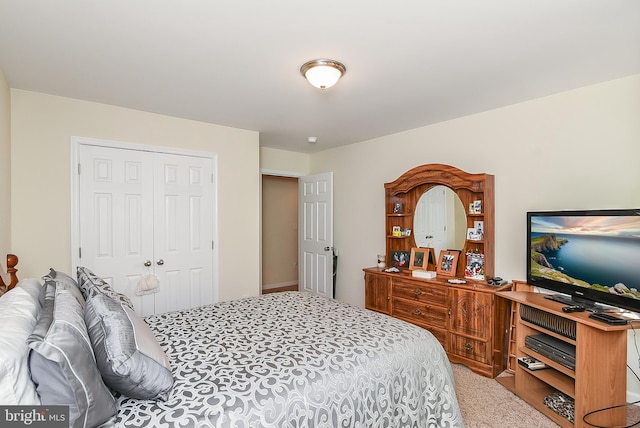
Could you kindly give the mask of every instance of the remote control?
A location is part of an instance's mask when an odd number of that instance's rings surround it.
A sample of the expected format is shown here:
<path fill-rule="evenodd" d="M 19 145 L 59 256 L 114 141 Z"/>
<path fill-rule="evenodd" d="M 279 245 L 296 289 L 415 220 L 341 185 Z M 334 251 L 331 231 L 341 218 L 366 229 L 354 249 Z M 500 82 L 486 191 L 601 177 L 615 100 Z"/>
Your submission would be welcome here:
<path fill-rule="evenodd" d="M 627 320 L 604 313 L 595 312 L 595 313 L 588 314 L 590 318 L 612 325 L 625 325 L 629 322 Z"/>
<path fill-rule="evenodd" d="M 577 305 L 570 305 L 562 308 L 563 311 L 567 313 L 576 312 L 580 312 L 585 311 L 585 308 L 583 306 Z"/>

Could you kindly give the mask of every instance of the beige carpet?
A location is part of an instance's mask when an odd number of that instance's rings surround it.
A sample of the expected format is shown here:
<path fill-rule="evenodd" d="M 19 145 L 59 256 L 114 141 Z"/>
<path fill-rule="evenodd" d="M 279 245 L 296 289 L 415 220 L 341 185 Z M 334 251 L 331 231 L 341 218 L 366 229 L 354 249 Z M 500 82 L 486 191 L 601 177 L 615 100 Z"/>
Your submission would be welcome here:
<path fill-rule="evenodd" d="M 457 396 L 466 428 L 555 428 L 559 426 L 553 422 L 498 383 L 496 380 L 483 377 L 474 373 L 465 366 L 458 364 L 452 364 L 456 385 Z"/>

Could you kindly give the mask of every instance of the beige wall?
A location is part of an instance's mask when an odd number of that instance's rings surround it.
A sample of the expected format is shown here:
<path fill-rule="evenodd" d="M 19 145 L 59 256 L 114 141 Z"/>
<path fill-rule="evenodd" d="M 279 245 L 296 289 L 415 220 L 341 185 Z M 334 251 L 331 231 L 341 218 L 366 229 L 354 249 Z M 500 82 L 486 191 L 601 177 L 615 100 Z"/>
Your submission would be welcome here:
<path fill-rule="evenodd" d="M 293 174 L 296 176 L 307 175 L 309 170 L 310 155 L 306 154 L 270 148 L 260 147 L 260 167 L 262 171 L 281 173 L 288 173 Z"/>
<path fill-rule="evenodd" d="M 181 119 L 100 104 L 12 89 L 11 93 L 12 165 L 12 248 L 21 258 L 21 276 L 41 277 L 51 266 L 65 271 L 71 268 L 70 225 L 71 202 L 70 197 L 70 137 L 74 136 L 213 152 L 217 154 L 217 197 L 219 217 L 218 243 L 219 259 L 219 300 L 226 300 L 247 295 L 256 295 L 260 292 L 259 269 L 259 190 L 260 184 L 258 134 L 254 132 Z M 243 260 L 242 269 L 238 269 L 239 260 Z"/>
<path fill-rule="evenodd" d="M 384 183 L 392 181 L 407 170 L 418 165 L 432 163 L 450 164 L 468 172 L 494 174 L 496 183 L 496 274 L 507 279 L 525 279 L 525 213 L 529 210 L 640 207 L 640 74 L 417 129 L 318 153 L 311 156 L 311 173 L 334 171 L 334 242 L 339 254 L 336 298 L 358 305 L 364 305 L 364 284 L 362 267 L 375 265 L 377 253 L 384 253 Z"/>
<path fill-rule="evenodd" d="M 5 254 L 11 251 L 11 223 L 10 212 L 11 206 L 11 141 L 10 122 L 11 118 L 10 109 L 10 91 L 3 71 L 0 67 L 0 270 L 6 269 L 6 263 Z"/>

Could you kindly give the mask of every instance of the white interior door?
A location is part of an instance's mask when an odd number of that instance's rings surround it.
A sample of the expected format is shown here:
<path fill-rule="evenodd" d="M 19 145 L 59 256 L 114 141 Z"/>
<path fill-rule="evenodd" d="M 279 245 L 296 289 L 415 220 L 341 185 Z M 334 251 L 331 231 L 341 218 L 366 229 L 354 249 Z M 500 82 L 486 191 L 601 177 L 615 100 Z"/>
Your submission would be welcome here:
<path fill-rule="evenodd" d="M 299 288 L 305 290 L 333 298 L 333 172 L 299 178 L 300 251 Z"/>
<path fill-rule="evenodd" d="M 212 174 L 212 162 L 210 158 L 162 154 L 155 154 L 154 167 L 155 171 L 154 224 L 154 268 L 162 286 L 163 298 L 155 300 L 155 312 L 164 312 L 194 307 L 215 302 L 212 284 L 212 254 L 213 248 L 212 229 L 212 197 L 213 193 Z"/>
<path fill-rule="evenodd" d="M 162 153 L 85 144 L 80 144 L 78 148 L 79 174 L 78 182 L 79 264 L 87 267 L 108 281 L 114 289 L 130 297 L 137 311 L 144 316 L 168 311 L 193 307 L 214 302 L 215 298 L 213 275 L 213 162 L 211 158 Z M 139 279 L 145 274 L 156 274 L 160 285 L 157 293 L 142 295 L 137 293 Z"/>

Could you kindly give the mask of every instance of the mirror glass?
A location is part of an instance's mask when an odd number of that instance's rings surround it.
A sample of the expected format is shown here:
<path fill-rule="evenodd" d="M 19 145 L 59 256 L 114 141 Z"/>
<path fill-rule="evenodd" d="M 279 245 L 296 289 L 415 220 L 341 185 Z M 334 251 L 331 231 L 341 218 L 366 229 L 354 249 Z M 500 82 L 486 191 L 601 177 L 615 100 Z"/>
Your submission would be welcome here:
<path fill-rule="evenodd" d="M 466 211 L 461 201 L 455 192 L 447 186 L 439 185 L 430 189 L 421 196 L 416 206 L 414 217 L 414 235 L 417 246 L 434 248 L 436 257 L 439 257 L 440 251 L 444 249 L 453 249 L 462 250 L 466 239 Z"/>

